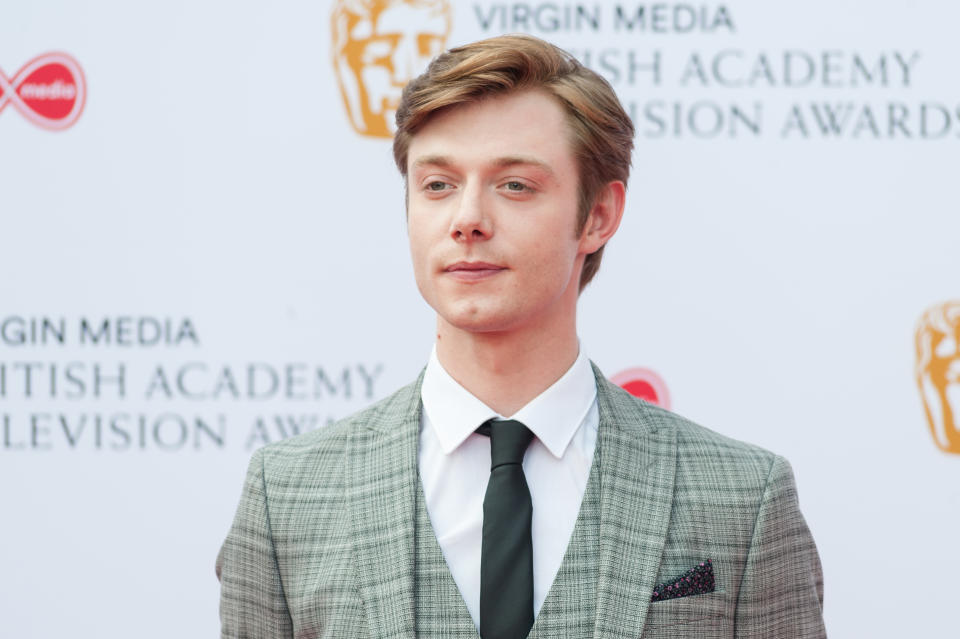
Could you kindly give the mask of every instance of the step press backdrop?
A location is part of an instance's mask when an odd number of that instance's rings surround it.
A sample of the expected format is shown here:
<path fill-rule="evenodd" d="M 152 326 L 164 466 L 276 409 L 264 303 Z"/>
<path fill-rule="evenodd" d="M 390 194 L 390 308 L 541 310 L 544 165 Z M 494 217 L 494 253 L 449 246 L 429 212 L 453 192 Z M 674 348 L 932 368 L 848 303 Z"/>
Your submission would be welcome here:
<path fill-rule="evenodd" d="M 415 378 L 431 349 L 432 314 L 416 293 L 408 260 L 401 185 L 390 156 L 391 113 L 403 84 L 443 48 L 504 32 L 531 32 L 567 48 L 610 81 L 636 120 L 637 142 L 625 219 L 599 274 L 581 300 L 580 336 L 589 356 L 622 385 L 727 435 L 760 444 L 792 460 L 803 507 L 826 568 L 826 621 L 833 637 L 954 637 L 960 554 L 960 303 L 960 146 L 959 5 L 952 1 L 733 1 L 721 3 L 528 3 L 427 1 L 153 2 L 21 0 L 0 9 L 0 637 L 215 637 L 218 626 L 214 558 L 231 521 L 249 454 L 261 445 L 325 425 L 365 406 Z"/>

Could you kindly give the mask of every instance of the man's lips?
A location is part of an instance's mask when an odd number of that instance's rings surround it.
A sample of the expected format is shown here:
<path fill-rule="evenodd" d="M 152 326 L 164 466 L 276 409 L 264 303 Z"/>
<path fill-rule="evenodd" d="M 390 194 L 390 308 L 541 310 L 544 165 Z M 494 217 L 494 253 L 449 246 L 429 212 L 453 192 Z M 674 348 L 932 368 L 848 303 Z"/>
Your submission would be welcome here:
<path fill-rule="evenodd" d="M 458 262 L 445 267 L 444 272 L 449 274 L 458 279 L 466 281 L 472 281 L 484 279 L 496 275 L 507 268 L 500 265 L 484 262 Z"/>

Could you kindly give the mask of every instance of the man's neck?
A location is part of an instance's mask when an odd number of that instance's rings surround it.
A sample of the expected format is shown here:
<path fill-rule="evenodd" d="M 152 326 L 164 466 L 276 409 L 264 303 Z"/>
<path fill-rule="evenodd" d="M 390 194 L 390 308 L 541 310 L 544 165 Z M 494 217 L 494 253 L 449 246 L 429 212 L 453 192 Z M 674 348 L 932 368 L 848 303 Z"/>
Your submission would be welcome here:
<path fill-rule="evenodd" d="M 558 380 L 572 365 L 578 356 L 579 348 L 574 320 L 560 330 L 544 331 L 536 329 L 491 333 L 471 333 L 457 329 L 439 320 L 437 336 L 437 356 L 446 371 L 460 384 L 488 406 L 503 416 L 511 416 Z"/>

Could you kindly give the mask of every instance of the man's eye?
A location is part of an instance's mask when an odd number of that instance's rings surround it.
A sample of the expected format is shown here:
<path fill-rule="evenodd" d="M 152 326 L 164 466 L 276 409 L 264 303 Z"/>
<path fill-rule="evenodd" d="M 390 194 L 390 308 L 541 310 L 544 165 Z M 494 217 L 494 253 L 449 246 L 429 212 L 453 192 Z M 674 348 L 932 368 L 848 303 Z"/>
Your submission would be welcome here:
<path fill-rule="evenodd" d="M 436 192 L 444 190 L 446 187 L 446 183 L 439 181 L 433 181 L 427 184 L 427 190 Z"/>
<path fill-rule="evenodd" d="M 526 185 L 520 182 L 516 181 L 506 182 L 505 186 L 507 190 L 517 192 L 521 192 L 527 189 Z"/>

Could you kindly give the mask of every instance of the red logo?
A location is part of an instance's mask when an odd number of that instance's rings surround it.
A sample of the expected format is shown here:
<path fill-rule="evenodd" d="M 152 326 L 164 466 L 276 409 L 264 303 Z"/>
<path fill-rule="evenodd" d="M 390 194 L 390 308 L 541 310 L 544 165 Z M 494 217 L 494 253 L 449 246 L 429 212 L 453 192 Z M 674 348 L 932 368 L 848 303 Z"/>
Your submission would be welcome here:
<path fill-rule="evenodd" d="M 12 77 L 8 79 L 0 70 L 0 113 L 10 103 L 33 123 L 44 128 L 59 130 L 67 128 L 74 124 L 83 110 L 86 96 L 85 80 L 79 64 L 69 55 L 62 53 L 45 53 L 33 59 Z"/>
<path fill-rule="evenodd" d="M 646 368 L 630 368 L 613 375 L 611 381 L 633 395 L 665 409 L 671 409 L 670 396 L 666 385 L 662 378 L 655 372 Z"/>

